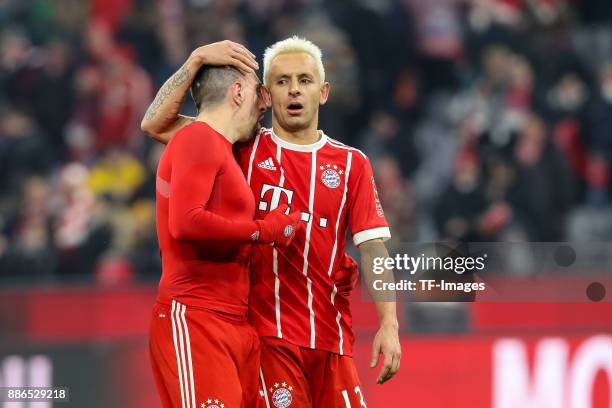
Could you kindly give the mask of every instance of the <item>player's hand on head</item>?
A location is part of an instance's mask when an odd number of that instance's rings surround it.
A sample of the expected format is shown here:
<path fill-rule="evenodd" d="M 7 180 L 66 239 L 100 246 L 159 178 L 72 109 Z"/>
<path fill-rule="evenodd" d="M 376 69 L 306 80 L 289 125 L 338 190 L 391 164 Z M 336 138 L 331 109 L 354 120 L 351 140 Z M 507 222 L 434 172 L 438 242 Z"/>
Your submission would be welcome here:
<path fill-rule="evenodd" d="M 286 213 L 288 206 L 284 204 L 267 214 L 263 220 L 257 220 L 256 222 L 259 228 L 259 233 L 258 242 L 263 243 L 272 244 L 281 247 L 285 247 L 289 245 L 294 237 L 299 227 L 300 218 L 299 213 L 295 212 L 288 215 Z"/>
<path fill-rule="evenodd" d="M 377 365 L 381 353 L 383 357 L 383 364 L 377 379 L 377 384 L 382 384 L 392 378 L 398 371 L 400 367 L 401 353 L 401 346 L 400 344 L 398 330 L 396 326 L 390 326 L 382 325 L 378 331 L 375 337 L 373 345 L 373 352 L 370 367 L 373 368 Z"/>
<path fill-rule="evenodd" d="M 243 73 L 255 73 L 259 66 L 256 60 L 256 56 L 241 44 L 226 40 L 218 42 L 212 43 L 195 49 L 190 56 L 190 59 L 197 61 L 199 65 L 232 65 Z"/>

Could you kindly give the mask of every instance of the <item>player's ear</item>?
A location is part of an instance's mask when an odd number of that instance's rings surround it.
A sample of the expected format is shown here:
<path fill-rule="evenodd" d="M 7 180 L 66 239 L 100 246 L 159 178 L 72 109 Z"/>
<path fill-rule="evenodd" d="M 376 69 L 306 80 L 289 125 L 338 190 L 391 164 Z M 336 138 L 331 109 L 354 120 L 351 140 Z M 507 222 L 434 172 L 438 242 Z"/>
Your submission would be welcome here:
<path fill-rule="evenodd" d="M 319 100 L 320 105 L 324 105 L 327 101 L 329 96 L 330 90 L 330 86 L 329 82 L 325 82 L 322 86 L 321 88 Z"/>
<path fill-rule="evenodd" d="M 269 89 L 264 85 L 262 85 L 260 89 L 261 95 L 262 98 L 265 104 L 266 109 L 268 109 L 272 107 L 271 96 Z"/>
<path fill-rule="evenodd" d="M 237 106 L 241 106 L 241 105 L 243 101 L 243 88 L 241 83 L 240 82 L 236 82 L 231 85 L 230 89 L 230 93 L 231 99 Z"/>

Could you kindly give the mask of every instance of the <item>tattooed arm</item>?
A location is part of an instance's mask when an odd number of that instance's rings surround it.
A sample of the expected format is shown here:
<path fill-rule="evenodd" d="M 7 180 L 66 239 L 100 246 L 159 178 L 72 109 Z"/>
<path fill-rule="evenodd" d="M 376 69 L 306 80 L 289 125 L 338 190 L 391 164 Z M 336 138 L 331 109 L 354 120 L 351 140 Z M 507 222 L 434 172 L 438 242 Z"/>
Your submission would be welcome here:
<path fill-rule="evenodd" d="M 193 60 L 188 60 L 164 84 L 159 90 L 155 98 L 147 110 L 141 124 L 141 129 L 156 140 L 166 144 L 174 133 L 184 126 L 191 122 L 194 119 L 179 115 L 179 112 L 190 85 L 196 73 L 199 68 Z"/>
<path fill-rule="evenodd" d="M 167 80 L 159 90 L 155 98 L 147 110 L 141 124 L 141 129 L 157 141 L 166 144 L 176 132 L 186 125 L 192 122 L 193 118 L 179 115 L 180 110 L 184 99 L 197 72 L 202 65 L 230 65 L 234 66 L 244 73 L 251 72 L 258 68 L 255 56 L 242 45 L 229 41 L 222 41 L 197 48 L 189 57 L 185 63 Z"/>

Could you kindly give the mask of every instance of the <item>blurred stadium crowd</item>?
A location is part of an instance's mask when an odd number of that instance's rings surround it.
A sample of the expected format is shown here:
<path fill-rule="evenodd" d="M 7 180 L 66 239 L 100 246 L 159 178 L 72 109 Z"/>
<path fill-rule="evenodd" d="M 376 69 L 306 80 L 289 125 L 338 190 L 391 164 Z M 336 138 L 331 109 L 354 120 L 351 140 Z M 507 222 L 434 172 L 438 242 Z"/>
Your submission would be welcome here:
<path fill-rule="evenodd" d="M 328 135 L 363 149 L 372 160 L 383 204 L 396 241 L 433 241 L 437 239 L 547 241 L 612 239 L 610 173 L 612 151 L 612 10 L 608 0 L 318 0 L 0 0 L 0 277 L 48 280 L 83 277 L 107 284 L 158 276 L 160 267 L 155 230 L 154 203 L 156 164 L 163 148 L 143 135 L 138 125 L 156 90 L 197 46 L 224 39 L 243 43 L 259 56 L 273 42 L 298 32 L 323 48 L 332 93 L 329 103 L 322 108 L 320 126 Z"/>

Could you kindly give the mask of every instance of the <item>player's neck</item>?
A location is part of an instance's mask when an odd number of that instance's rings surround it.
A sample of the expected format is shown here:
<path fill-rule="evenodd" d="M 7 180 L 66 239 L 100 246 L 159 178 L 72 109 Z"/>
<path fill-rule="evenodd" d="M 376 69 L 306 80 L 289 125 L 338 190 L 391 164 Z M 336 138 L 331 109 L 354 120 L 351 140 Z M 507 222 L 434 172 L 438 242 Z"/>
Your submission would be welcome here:
<path fill-rule="evenodd" d="M 281 139 L 287 142 L 295 144 L 304 145 L 308 145 L 313 144 L 320 140 L 321 135 L 318 131 L 317 126 L 318 121 L 314 120 L 308 128 L 299 130 L 288 130 L 283 128 L 277 121 L 273 119 L 273 129 L 275 134 Z"/>
<path fill-rule="evenodd" d="M 204 122 L 214 130 L 220 134 L 232 144 L 239 140 L 239 135 L 234 126 L 232 126 L 232 118 L 230 113 L 222 109 L 217 109 L 200 112 L 195 119 L 197 121 Z"/>

